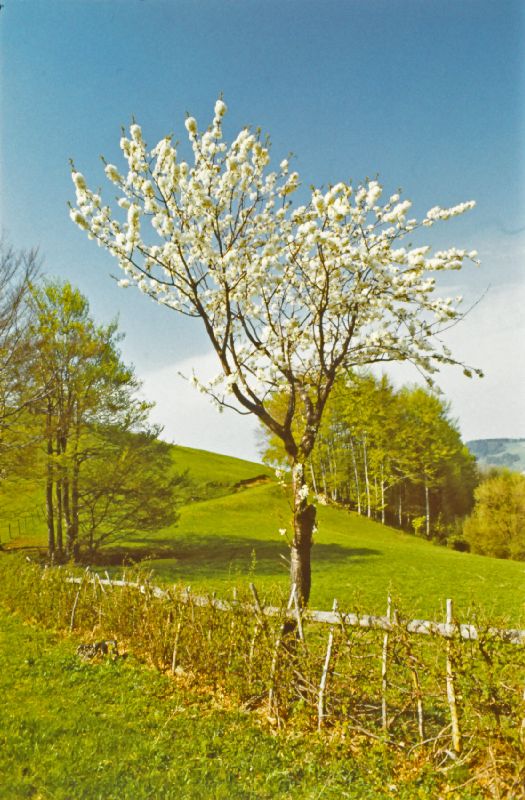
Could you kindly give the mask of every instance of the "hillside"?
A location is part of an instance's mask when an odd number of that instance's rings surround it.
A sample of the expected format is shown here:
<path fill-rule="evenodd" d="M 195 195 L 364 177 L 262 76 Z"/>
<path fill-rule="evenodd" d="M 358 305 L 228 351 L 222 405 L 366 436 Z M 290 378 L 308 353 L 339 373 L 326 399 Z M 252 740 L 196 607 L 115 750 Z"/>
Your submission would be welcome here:
<path fill-rule="evenodd" d="M 466 445 L 482 467 L 506 467 L 514 471 L 525 472 L 525 439 L 512 439 L 503 438 L 499 439 L 483 439 L 468 441 Z"/>
<path fill-rule="evenodd" d="M 289 527 L 291 512 L 287 495 L 271 477 L 271 471 L 259 464 L 190 448 L 173 447 L 174 468 L 178 471 L 186 470 L 193 483 L 192 493 L 180 510 L 180 519 L 176 525 L 124 542 L 118 542 L 102 553 L 101 570 L 120 571 L 122 562 L 146 560 L 158 580 L 179 581 L 205 592 L 230 593 L 232 585 L 253 580 L 263 592 L 277 588 L 285 593 L 288 585 L 288 548 L 286 540 L 278 531 Z M 358 607 L 370 613 L 384 613 L 387 594 L 391 591 L 411 616 L 443 617 L 445 598 L 454 598 L 458 614 L 465 615 L 474 608 L 480 608 L 492 617 L 502 615 L 519 624 L 525 621 L 525 564 L 456 552 L 332 506 L 319 507 L 319 528 L 312 553 L 313 573 L 312 607 L 330 608 L 335 596 L 342 607 Z M 21 533 L 10 542 L 3 538 L 6 548 L 36 546 L 45 547 L 46 535 L 43 517 L 32 516 L 23 523 Z M 43 496 L 34 486 L 32 496 L 26 486 L 23 508 L 43 508 Z M 13 515 L 19 496 L 12 486 L 11 496 L 3 499 Z M 18 518 L 10 516 L 12 529 L 17 530 Z M 0 524 L 5 532 L 6 518 Z"/>

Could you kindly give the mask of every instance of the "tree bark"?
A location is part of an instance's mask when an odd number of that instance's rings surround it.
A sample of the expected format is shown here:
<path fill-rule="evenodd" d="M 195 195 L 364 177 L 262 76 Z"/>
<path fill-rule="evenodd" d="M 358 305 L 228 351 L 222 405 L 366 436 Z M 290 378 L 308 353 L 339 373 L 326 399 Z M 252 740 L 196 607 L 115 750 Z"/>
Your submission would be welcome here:
<path fill-rule="evenodd" d="M 425 512 L 426 532 L 426 536 L 429 540 L 430 536 L 430 511 L 429 496 L 429 492 L 428 481 L 425 479 L 424 489 L 425 493 Z"/>
<path fill-rule="evenodd" d="M 48 556 L 52 559 L 55 553 L 55 538 L 54 519 L 53 496 L 53 467 L 52 463 L 53 447 L 52 437 L 48 437 L 47 446 L 46 485 L 46 508 L 48 539 Z"/>
<path fill-rule="evenodd" d="M 358 469 L 353 439 L 354 438 L 350 437 L 350 444 L 352 457 L 352 461 L 354 470 L 354 476 L 356 493 L 356 497 L 357 511 L 360 516 L 362 512 L 361 505 L 361 500 Z"/>
<path fill-rule="evenodd" d="M 80 434 L 80 424 L 77 416 L 75 428 L 75 435 L 72 459 L 71 501 L 71 537 L 73 558 L 77 561 L 79 554 L 79 485 L 80 463 L 78 453 L 78 449 Z"/>
<path fill-rule="evenodd" d="M 367 453 L 366 434 L 364 434 L 362 439 L 364 472 L 366 493 L 367 505 L 367 517 L 371 519 L 371 502 L 370 487 L 368 471 L 368 458 Z"/>
<path fill-rule="evenodd" d="M 314 505 L 309 503 L 307 499 L 306 484 L 304 478 L 304 468 L 302 464 L 295 464 L 293 469 L 294 537 L 291 546 L 291 556 L 290 569 L 291 583 L 296 585 L 299 602 L 301 606 L 307 605 L 310 596 L 311 586 L 311 553 L 313 534 L 316 518 L 316 509 Z"/>
<path fill-rule="evenodd" d="M 59 476 L 56 481 L 55 491 L 56 503 L 56 546 L 59 554 L 63 554 L 63 541 L 62 518 L 62 487 L 61 466 L 58 466 L 58 473 Z M 60 454 L 60 443 L 57 437 L 56 450 L 58 457 Z"/>

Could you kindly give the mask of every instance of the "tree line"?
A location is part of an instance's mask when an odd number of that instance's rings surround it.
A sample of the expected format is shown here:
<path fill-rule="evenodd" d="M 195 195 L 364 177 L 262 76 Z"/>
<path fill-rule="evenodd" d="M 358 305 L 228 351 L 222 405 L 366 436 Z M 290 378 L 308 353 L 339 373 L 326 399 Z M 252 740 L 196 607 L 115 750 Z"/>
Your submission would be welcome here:
<path fill-rule="evenodd" d="M 328 403 L 308 465 L 310 480 L 314 493 L 319 497 L 345 505 L 365 516 L 405 529 L 443 540 L 455 530 L 455 521 L 469 513 L 473 503 L 473 493 L 479 479 L 475 460 L 463 443 L 455 421 L 451 418 L 449 404 L 435 392 L 421 387 L 403 387 L 396 390 L 385 375 L 379 378 L 369 373 L 354 373 L 338 380 Z M 264 440 L 264 459 L 276 465 L 286 464 L 286 455 L 277 437 L 265 435 Z M 284 413 L 284 399 L 277 395 L 273 401 L 275 414 Z"/>
<path fill-rule="evenodd" d="M 103 544 L 176 522 L 178 501 L 188 478 L 173 472 L 169 445 L 159 439 L 160 429 L 147 421 L 153 405 L 140 398 L 140 383 L 132 368 L 123 363 L 119 349 L 120 336 L 116 322 L 100 326 L 93 321 L 87 299 L 73 285 L 40 278 L 36 252 L 17 253 L 3 244 L 0 256 L 1 299 L 0 306 L 0 453 L 3 481 L 29 482 L 41 488 L 45 496 L 48 555 L 56 560 L 79 558 L 82 550 L 91 555 Z"/>

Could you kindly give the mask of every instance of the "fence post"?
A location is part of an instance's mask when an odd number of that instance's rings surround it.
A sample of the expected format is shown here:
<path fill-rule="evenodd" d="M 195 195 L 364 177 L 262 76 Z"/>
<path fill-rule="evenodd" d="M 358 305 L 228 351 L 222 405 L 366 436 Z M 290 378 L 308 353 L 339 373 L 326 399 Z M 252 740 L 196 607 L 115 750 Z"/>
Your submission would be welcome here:
<path fill-rule="evenodd" d="M 381 705 L 382 711 L 382 726 L 384 731 L 388 732 L 388 724 L 387 707 L 386 694 L 388 686 L 388 654 L 389 632 L 388 628 L 385 632 L 383 639 L 382 653 L 381 670 L 381 693 L 382 701 Z M 391 608 L 392 602 L 389 594 L 387 601 L 387 606 L 386 619 L 389 624 L 391 620 Z"/>
<path fill-rule="evenodd" d="M 318 706 L 318 730 L 321 730 L 325 716 L 325 694 L 330 662 L 333 648 L 334 630 L 334 626 L 332 625 L 329 631 L 327 647 L 321 680 L 319 685 Z M 339 607 L 336 599 L 333 600 L 332 611 L 335 613 Z"/>
<path fill-rule="evenodd" d="M 277 637 L 275 643 L 270 672 L 270 685 L 268 701 L 270 710 L 274 704 L 275 690 L 275 675 L 277 668 L 279 651 L 281 646 L 282 639 L 284 635 L 286 628 L 287 617 L 293 605 L 296 592 L 296 584 L 293 583 L 286 609 L 285 615 Z M 279 721 L 278 709 L 276 707 L 276 712 L 278 720 Z"/>
<path fill-rule="evenodd" d="M 175 674 L 177 665 L 178 645 L 181 632 L 184 615 L 185 607 L 181 604 L 179 607 L 179 618 L 176 629 L 172 657 L 171 670 L 172 674 Z"/>
<path fill-rule="evenodd" d="M 293 598 L 294 606 L 297 622 L 299 638 L 304 644 L 305 640 L 303 628 L 302 623 L 302 619 L 301 610 L 298 599 L 297 590 L 294 583 L 293 592 Z"/>
<path fill-rule="evenodd" d="M 448 638 L 446 646 L 446 674 L 447 696 L 451 718 L 452 732 L 452 740 L 454 752 L 459 755 L 462 750 L 462 740 L 460 728 L 456 693 L 452 641 Z M 451 626 L 454 624 L 453 617 L 453 603 L 452 599 L 447 599 L 446 603 L 447 615 L 447 625 Z"/>
<path fill-rule="evenodd" d="M 70 621 L 70 631 L 73 631 L 74 626 L 75 622 L 75 618 L 77 607 L 81 592 L 87 577 L 91 568 L 87 567 L 84 573 L 74 600 Z"/>

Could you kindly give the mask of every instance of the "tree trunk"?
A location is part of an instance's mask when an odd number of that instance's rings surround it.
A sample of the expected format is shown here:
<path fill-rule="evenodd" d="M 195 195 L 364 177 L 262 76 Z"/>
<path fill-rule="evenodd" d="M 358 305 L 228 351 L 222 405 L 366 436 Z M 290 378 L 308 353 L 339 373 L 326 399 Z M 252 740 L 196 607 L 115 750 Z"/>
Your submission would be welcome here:
<path fill-rule="evenodd" d="M 63 549 L 63 541 L 62 518 L 62 481 L 60 478 L 56 483 L 56 545 L 58 553 L 62 555 Z"/>
<path fill-rule="evenodd" d="M 350 442 L 352 458 L 354 473 L 355 486 L 356 492 L 356 497 L 357 511 L 360 516 L 362 512 L 361 505 L 361 501 L 359 479 L 356 456 L 355 452 L 354 443 L 352 437 L 350 437 Z"/>
<path fill-rule="evenodd" d="M 61 474 L 62 466 L 59 464 L 58 471 L 59 476 L 56 481 L 55 491 L 56 501 L 56 546 L 59 554 L 63 554 L 63 541 L 62 518 L 62 479 Z M 60 456 L 60 443 L 57 436 L 56 449 L 57 455 Z"/>
<path fill-rule="evenodd" d="M 304 469 L 303 464 L 295 464 L 293 470 L 294 536 L 291 547 L 291 560 L 290 571 L 291 583 L 296 585 L 299 601 L 302 606 L 307 605 L 309 599 L 311 587 L 311 555 L 312 541 L 316 518 L 316 510 L 314 505 L 308 503 L 307 494 L 307 486 L 304 479 Z"/>
<path fill-rule="evenodd" d="M 312 461 L 310 461 L 310 471 L 312 480 L 312 484 L 315 495 L 317 495 L 318 494 L 317 483 L 313 466 Z"/>
<path fill-rule="evenodd" d="M 385 489 L 384 470 L 383 463 L 381 463 L 381 481 L 380 485 L 381 489 L 381 521 L 384 526 L 385 523 L 385 505 L 386 507 L 385 498 Z"/>
<path fill-rule="evenodd" d="M 429 481 L 425 480 L 425 487 L 424 485 L 425 493 L 425 514 L 426 530 L 426 534 L 427 538 L 430 538 L 430 512 L 429 495 L 429 491 L 428 482 Z"/>
<path fill-rule="evenodd" d="M 367 517 L 371 519 L 371 502 L 370 487 L 368 471 L 367 447 L 366 442 L 366 435 L 364 435 L 362 440 L 363 452 L 363 456 L 364 472 L 366 493 L 367 503 Z"/>
<path fill-rule="evenodd" d="M 72 550 L 73 558 L 77 561 L 79 554 L 80 547 L 79 544 L 79 483 L 80 463 L 78 455 L 78 450 L 80 434 L 80 426 L 77 416 L 75 428 L 75 434 L 72 458 L 71 502 L 71 532 Z"/>
<path fill-rule="evenodd" d="M 48 539 L 48 555 L 50 559 L 54 559 L 55 549 L 54 509 L 53 506 L 53 466 L 52 462 L 53 450 L 53 443 L 52 438 L 49 434 L 47 444 L 46 486 L 46 508 Z"/>
<path fill-rule="evenodd" d="M 62 482 L 62 506 L 66 532 L 66 551 L 67 557 L 71 559 L 74 557 L 73 548 L 74 541 L 72 535 L 72 531 L 70 507 L 70 484 L 68 476 L 64 476 Z"/>

